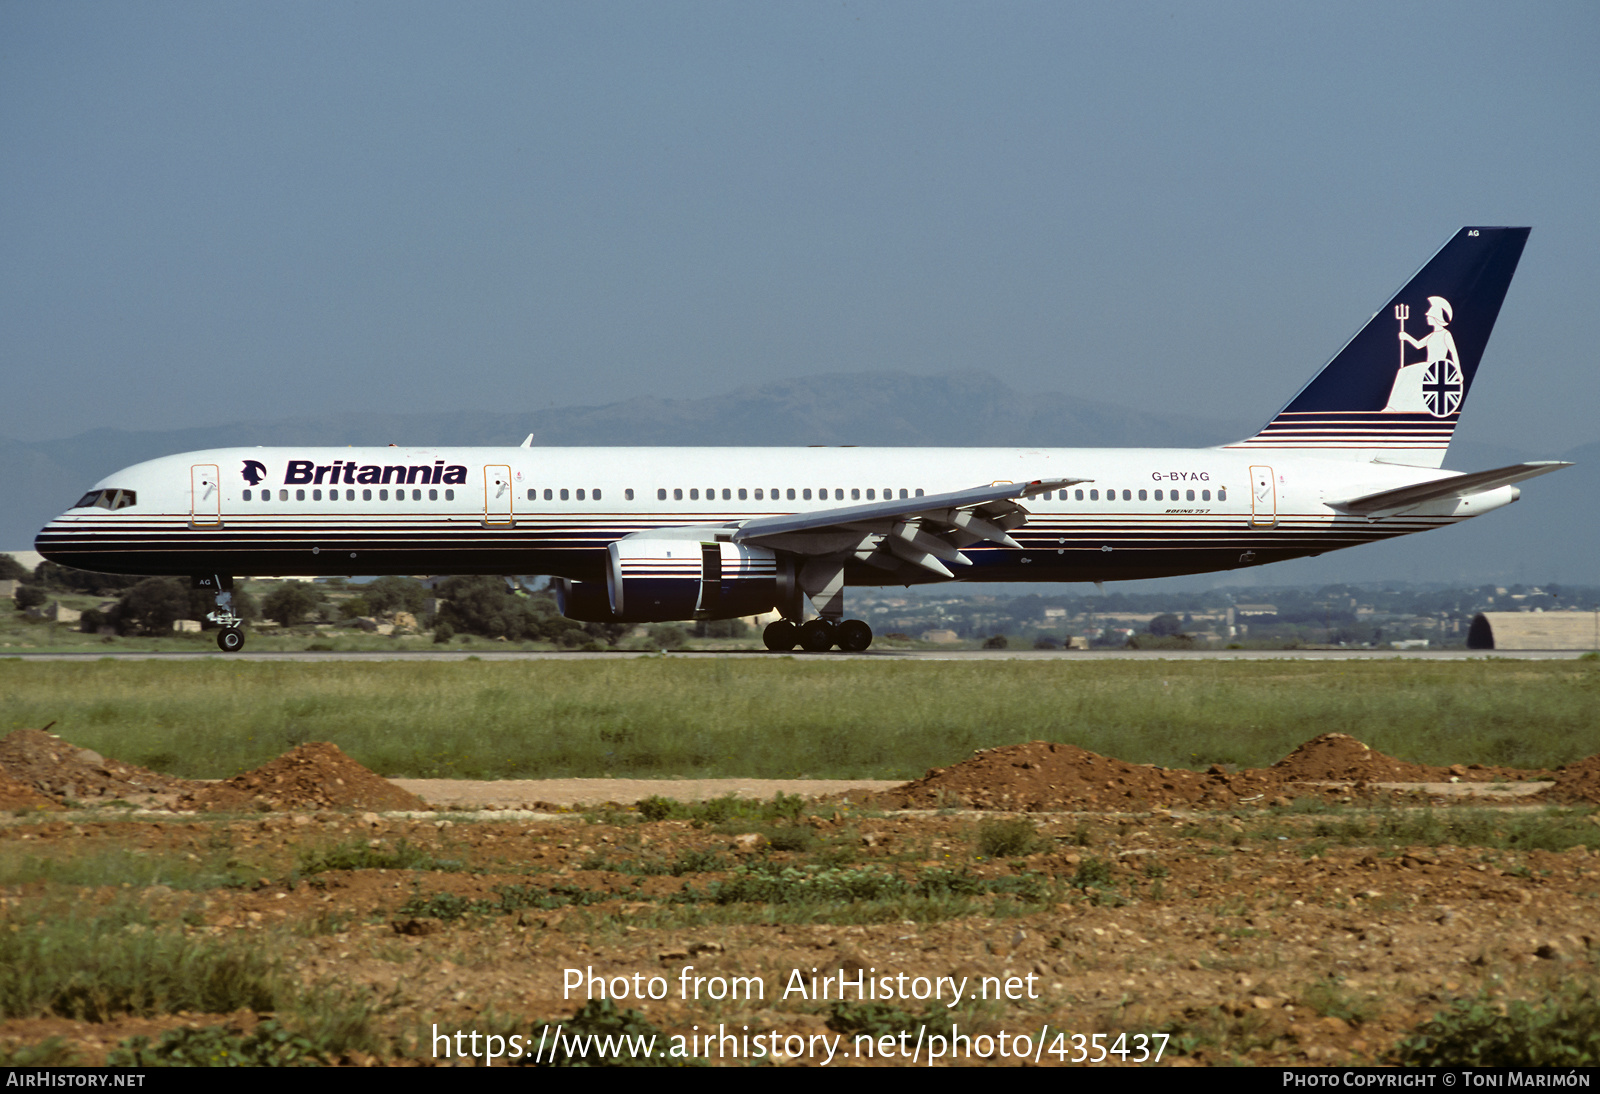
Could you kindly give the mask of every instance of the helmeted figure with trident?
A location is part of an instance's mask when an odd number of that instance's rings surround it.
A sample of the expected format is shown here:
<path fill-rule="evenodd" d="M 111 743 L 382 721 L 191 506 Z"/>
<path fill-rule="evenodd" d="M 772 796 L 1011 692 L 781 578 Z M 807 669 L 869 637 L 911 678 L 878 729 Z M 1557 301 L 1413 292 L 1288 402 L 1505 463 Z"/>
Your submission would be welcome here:
<path fill-rule="evenodd" d="M 1395 317 L 1399 322 L 1400 358 L 1398 371 L 1384 412 L 1427 413 L 1437 417 L 1447 416 L 1459 408 L 1464 389 L 1463 379 L 1455 340 L 1447 327 L 1453 316 L 1451 304 L 1444 297 L 1430 296 L 1426 319 L 1433 330 L 1420 340 L 1406 333 L 1404 325 L 1409 316 L 1409 305 L 1395 305 Z M 1424 361 L 1406 364 L 1406 344 L 1426 352 Z"/>

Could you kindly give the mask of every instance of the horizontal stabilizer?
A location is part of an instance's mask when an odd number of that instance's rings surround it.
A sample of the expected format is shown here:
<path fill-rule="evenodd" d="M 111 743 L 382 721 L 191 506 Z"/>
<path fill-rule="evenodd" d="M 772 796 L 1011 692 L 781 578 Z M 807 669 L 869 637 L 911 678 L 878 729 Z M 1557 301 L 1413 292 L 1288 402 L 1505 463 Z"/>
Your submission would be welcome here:
<path fill-rule="evenodd" d="M 1416 485 L 1369 494 L 1343 501 L 1328 502 L 1332 507 L 1358 514 L 1372 514 L 1384 511 L 1397 511 L 1438 499 L 1470 496 L 1568 467 L 1571 463 L 1559 461 L 1537 461 L 1467 474 L 1454 475 Z"/>

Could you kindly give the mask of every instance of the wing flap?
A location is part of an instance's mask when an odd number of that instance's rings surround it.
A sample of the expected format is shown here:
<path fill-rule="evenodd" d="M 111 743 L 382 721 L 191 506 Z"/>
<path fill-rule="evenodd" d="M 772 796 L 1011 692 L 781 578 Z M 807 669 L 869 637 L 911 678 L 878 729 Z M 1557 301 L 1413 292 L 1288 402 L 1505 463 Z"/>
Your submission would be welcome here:
<path fill-rule="evenodd" d="M 962 548 L 979 543 L 991 543 L 1015 550 L 1022 546 L 1007 533 L 1027 522 L 1028 514 L 1018 500 L 1090 480 L 1065 478 L 1015 483 L 1003 483 L 952 492 L 802 513 L 755 518 L 740 525 L 731 536 L 732 541 L 813 557 L 847 554 L 859 561 L 891 571 L 908 568 L 946 578 L 955 577 L 950 565 L 972 565 Z"/>

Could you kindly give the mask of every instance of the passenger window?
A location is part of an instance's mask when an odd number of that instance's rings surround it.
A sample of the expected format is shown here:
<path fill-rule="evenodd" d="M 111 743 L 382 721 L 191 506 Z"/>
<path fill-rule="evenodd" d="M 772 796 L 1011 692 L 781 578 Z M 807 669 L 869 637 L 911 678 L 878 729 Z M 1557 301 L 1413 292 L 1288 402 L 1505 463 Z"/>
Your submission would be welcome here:
<path fill-rule="evenodd" d="M 755 488 L 754 495 L 755 500 L 763 500 L 763 488 Z"/>
<path fill-rule="evenodd" d="M 732 497 L 730 488 L 722 488 L 722 496 L 723 500 L 731 500 Z"/>
<path fill-rule="evenodd" d="M 795 500 L 796 496 L 795 488 L 787 488 L 787 500 Z M 809 498 L 809 493 L 807 495 Z"/>
<path fill-rule="evenodd" d="M 1186 491 L 1186 500 L 1191 501 L 1195 500 L 1195 492 L 1191 489 Z"/>
<path fill-rule="evenodd" d="M 436 489 L 431 489 L 428 491 L 429 501 L 437 501 L 438 493 Z"/>
<path fill-rule="evenodd" d="M 592 500 L 599 501 L 602 497 L 600 489 L 594 489 L 592 492 Z"/>
<path fill-rule="evenodd" d="M 550 487 L 543 490 L 543 500 L 548 501 L 553 500 L 553 491 Z"/>
<path fill-rule="evenodd" d="M 1211 497 L 1210 490 L 1202 490 L 1202 500 L 1206 500 L 1209 501 Z"/>
<path fill-rule="evenodd" d="M 804 500 L 811 500 L 811 488 L 804 488 L 802 491 L 802 496 Z"/>
<path fill-rule="evenodd" d="M 1138 492 L 1138 498 L 1141 502 L 1147 500 L 1147 491 L 1144 489 L 1140 489 Z"/>
<path fill-rule="evenodd" d="M 445 500 L 450 501 L 454 501 L 454 491 L 448 488 L 445 492 Z"/>
<path fill-rule="evenodd" d="M 1124 501 L 1128 501 L 1132 500 L 1132 492 L 1128 489 L 1124 489 L 1122 492 L 1122 497 Z"/>
<path fill-rule="evenodd" d="M 746 488 L 738 488 L 738 499 L 742 501 L 747 499 L 747 492 Z"/>
<path fill-rule="evenodd" d="M 576 490 L 576 500 L 581 501 L 585 501 L 585 490 L 580 488 Z"/>
<path fill-rule="evenodd" d="M 657 497 L 659 502 L 666 500 L 666 488 L 658 488 Z"/>
<path fill-rule="evenodd" d="M 1159 501 L 1163 500 L 1163 491 L 1159 489 L 1154 491 L 1154 500 Z"/>
<path fill-rule="evenodd" d="M 412 501 L 420 501 L 422 493 L 420 489 L 413 489 L 412 494 Z"/>
<path fill-rule="evenodd" d="M 242 501 L 248 501 L 252 500 L 252 493 L 250 489 L 245 489 L 242 493 Z M 79 507 L 84 507 L 80 501 Z"/>
<path fill-rule="evenodd" d="M 698 488 L 690 488 L 690 500 L 699 500 L 699 492 Z"/>
<path fill-rule="evenodd" d="M 388 501 L 388 491 L 385 489 L 381 489 L 379 493 L 380 500 L 384 501 Z"/>
<path fill-rule="evenodd" d="M 631 501 L 634 500 L 634 492 L 632 488 L 625 488 L 625 500 Z"/>
<path fill-rule="evenodd" d="M 527 492 L 527 501 L 533 501 L 537 500 L 536 496 L 537 492 L 536 489 L 530 488 Z"/>
<path fill-rule="evenodd" d="M 859 500 L 861 496 L 861 492 L 859 488 L 851 488 L 851 500 Z"/>
<path fill-rule="evenodd" d="M 1217 501 L 1226 501 L 1227 499 L 1225 489 L 1218 489 Z"/>
<path fill-rule="evenodd" d="M 680 488 L 674 488 L 673 495 L 674 500 L 680 501 L 683 500 L 683 490 Z"/>
<path fill-rule="evenodd" d="M 313 500 L 318 501 L 322 500 L 322 492 L 319 488 L 313 491 Z"/>
<path fill-rule="evenodd" d="M 1098 491 L 1097 489 L 1091 489 L 1089 493 L 1090 500 L 1095 501 L 1099 500 Z"/>
<path fill-rule="evenodd" d="M 279 501 L 288 501 L 288 491 L 285 489 L 280 489 L 279 494 Z"/>
<path fill-rule="evenodd" d="M 1075 489 L 1075 500 L 1080 501 L 1084 501 L 1084 491 L 1081 489 Z"/>
<path fill-rule="evenodd" d="M 565 501 L 569 500 L 569 490 L 566 488 L 560 488 L 559 495 L 560 500 Z"/>
<path fill-rule="evenodd" d="M 372 501 L 372 491 L 369 489 L 362 489 L 362 501 Z"/>

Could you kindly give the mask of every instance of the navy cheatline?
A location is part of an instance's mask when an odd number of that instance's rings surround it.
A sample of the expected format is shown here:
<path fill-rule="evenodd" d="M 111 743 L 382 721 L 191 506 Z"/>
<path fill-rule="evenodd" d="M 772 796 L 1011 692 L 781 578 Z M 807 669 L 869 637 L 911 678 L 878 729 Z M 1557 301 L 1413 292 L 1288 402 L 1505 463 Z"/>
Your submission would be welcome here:
<path fill-rule="evenodd" d="M 1374 317 L 1259 434 L 1229 447 L 1313 448 L 1364 459 L 1381 458 L 1430 467 L 1439 467 L 1531 229 L 1507 227 L 1469 227 L 1461 229 Z"/>

